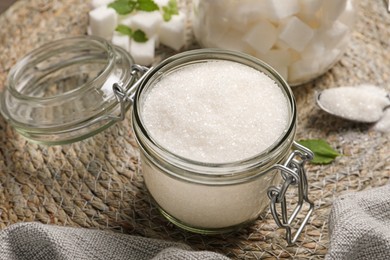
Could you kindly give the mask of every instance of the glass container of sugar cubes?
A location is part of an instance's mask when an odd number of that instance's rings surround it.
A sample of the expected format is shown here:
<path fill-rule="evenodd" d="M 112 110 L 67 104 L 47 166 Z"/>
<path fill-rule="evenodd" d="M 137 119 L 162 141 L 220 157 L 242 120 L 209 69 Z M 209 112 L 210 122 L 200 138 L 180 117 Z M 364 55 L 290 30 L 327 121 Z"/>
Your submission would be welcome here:
<path fill-rule="evenodd" d="M 196 38 L 202 47 L 215 47 L 244 52 L 259 58 L 272 66 L 292 86 L 307 82 L 323 74 L 337 62 L 345 51 L 354 24 L 355 10 L 353 0 L 290 0 L 286 1 L 272 0 L 195 0 L 193 4 L 193 28 Z"/>
<path fill-rule="evenodd" d="M 150 69 L 136 64 L 126 51 L 101 38 L 92 36 L 70 38 L 48 43 L 26 55 L 11 70 L 7 79 L 6 88 L 1 94 L 1 113 L 20 134 L 35 142 L 51 145 L 59 145 L 78 141 L 91 136 L 122 120 L 131 106 L 132 127 L 141 152 L 140 163 L 146 187 L 159 210 L 169 221 L 186 230 L 204 234 L 215 234 L 233 231 L 255 221 L 268 206 L 278 226 L 285 229 L 288 242 L 293 243 L 302 231 L 313 210 L 313 203 L 309 200 L 305 164 L 314 155 L 307 149 L 294 142 L 297 114 L 295 101 L 291 89 L 283 78 L 269 65 L 247 54 L 219 49 L 201 49 L 181 53 L 167 59 Z M 296 205 L 295 209 L 288 209 L 287 205 Z"/>

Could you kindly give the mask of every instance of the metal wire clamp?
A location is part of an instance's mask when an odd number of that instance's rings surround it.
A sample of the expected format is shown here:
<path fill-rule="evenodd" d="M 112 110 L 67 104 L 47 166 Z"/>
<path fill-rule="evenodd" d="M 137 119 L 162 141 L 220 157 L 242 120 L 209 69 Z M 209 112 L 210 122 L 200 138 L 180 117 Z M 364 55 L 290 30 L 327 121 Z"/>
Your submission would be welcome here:
<path fill-rule="evenodd" d="M 139 86 L 146 75 L 146 73 L 150 68 L 136 64 L 131 66 L 131 76 L 130 83 L 126 86 L 121 85 L 123 84 L 118 83 L 114 83 L 112 88 L 115 96 L 120 106 L 120 112 L 119 116 L 111 116 L 111 118 L 118 120 L 124 120 L 126 111 L 128 106 L 133 104 L 134 99 L 136 91 Z"/>
<path fill-rule="evenodd" d="M 294 142 L 295 149 L 290 155 L 283 165 L 277 164 L 273 166 L 273 170 L 279 171 L 284 181 L 280 187 L 271 186 L 268 190 L 268 196 L 271 201 L 270 208 L 272 215 L 277 225 L 286 230 L 286 239 L 289 245 L 295 243 L 297 239 L 302 232 L 310 217 L 314 209 L 314 204 L 308 199 L 308 184 L 304 164 L 313 158 L 313 153 L 305 147 Z M 294 185 L 298 187 L 298 199 L 297 204 L 290 217 L 288 217 L 286 197 L 286 192 L 291 185 Z M 309 204 L 309 208 L 306 215 L 294 235 L 292 233 L 292 224 L 305 203 Z M 278 213 L 277 208 L 279 202 L 282 213 Z"/>

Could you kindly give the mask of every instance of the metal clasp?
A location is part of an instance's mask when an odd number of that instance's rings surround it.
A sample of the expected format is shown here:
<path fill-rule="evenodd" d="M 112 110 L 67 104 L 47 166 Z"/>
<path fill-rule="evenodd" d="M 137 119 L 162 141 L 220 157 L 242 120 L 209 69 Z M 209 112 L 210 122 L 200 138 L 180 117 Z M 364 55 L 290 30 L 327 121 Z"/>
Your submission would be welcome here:
<path fill-rule="evenodd" d="M 278 170 L 284 180 L 283 184 L 279 187 L 271 186 L 268 190 L 268 196 L 271 201 L 270 205 L 270 209 L 276 224 L 286 230 L 286 239 L 289 245 L 295 243 L 309 219 L 314 209 L 314 204 L 308 199 L 308 184 L 304 166 L 306 162 L 312 160 L 314 155 L 310 150 L 305 147 L 295 142 L 294 143 L 295 150 L 290 155 L 283 165 L 277 164 L 273 166 L 273 170 Z M 298 190 L 298 202 L 290 217 L 288 217 L 286 197 L 286 192 L 291 185 L 297 186 Z M 294 235 L 292 233 L 292 224 L 305 203 L 308 203 L 309 208 L 306 215 Z M 278 213 L 276 205 L 279 202 L 281 206 L 281 214 Z"/>
<path fill-rule="evenodd" d="M 136 91 L 143 79 L 144 79 L 149 68 L 147 67 L 136 64 L 131 66 L 131 77 L 129 85 L 123 86 L 122 84 L 114 83 L 112 88 L 116 98 L 120 106 L 120 116 L 111 116 L 111 118 L 118 120 L 124 120 L 126 111 L 126 106 L 132 105 L 133 103 Z"/>

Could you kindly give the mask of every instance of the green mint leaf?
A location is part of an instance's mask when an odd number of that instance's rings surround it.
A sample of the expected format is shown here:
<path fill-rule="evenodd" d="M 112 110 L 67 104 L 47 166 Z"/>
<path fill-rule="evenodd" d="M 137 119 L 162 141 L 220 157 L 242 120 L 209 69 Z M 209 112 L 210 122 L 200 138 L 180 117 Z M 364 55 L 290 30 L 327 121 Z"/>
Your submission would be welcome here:
<path fill-rule="evenodd" d="M 169 13 L 164 13 L 163 16 L 163 20 L 166 22 L 170 21 L 172 17 Z"/>
<path fill-rule="evenodd" d="M 179 12 L 178 13 L 177 1 L 175 0 L 169 0 L 168 4 L 162 8 L 163 10 L 163 18 L 166 22 L 170 21 L 173 15 L 177 15 Z"/>
<path fill-rule="evenodd" d="M 133 31 L 130 27 L 121 24 L 117 26 L 115 30 L 116 31 L 129 36 L 137 42 L 146 42 L 148 39 L 146 35 L 143 31 L 139 29 L 135 31 Z"/>
<path fill-rule="evenodd" d="M 157 4 L 152 0 L 138 0 L 137 3 L 137 10 L 150 12 L 154 11 L 159 10 L 159 8 Z"/>
<path fill-rule="evenodd" d="M 311 163 L 316 164 L 328 164 L 332 162 L 336 157 L 341 155 L 330 146 L 325 140 L 319 139 L 307 139 L 309 140 L 304 140 L 298 141 L 298 143 L 308 148 L 309 149 L 314 153 L 314 157 Z"/>
<path fill-rule="evenodd" d="M 120 32 L 122 34 L 127 35 L 131 37 L 133 36 L 133 32 L 132 29 L 125 25 L 120 24 L 116 27 L 115 31 Z"/>
<path fill-rule="evenodd" d="M 169 9 L 170 7 L 171 13 L 172 14 L 178 14 L 178 10 L 177 1 L 175 0 L 169 0 L 168 5 Z"/>
<path fill-rule="evenodd" d="M 133 35 L 132 36 L 133 39 L 137 42 L 146 42 L 148 39 L 144 31 L 137 29 L 139 30 L 134 31 Z"/>
<path fill-rule="evenodd" d="M 113 2 L 109 4 L 108 3 L 108 7 L 113 8 L 117 13 L 121 15 L 125 15 L 130 13 L 134 10 L 136 6 L 136 2 L 131 0 L 117 0 Z"/>

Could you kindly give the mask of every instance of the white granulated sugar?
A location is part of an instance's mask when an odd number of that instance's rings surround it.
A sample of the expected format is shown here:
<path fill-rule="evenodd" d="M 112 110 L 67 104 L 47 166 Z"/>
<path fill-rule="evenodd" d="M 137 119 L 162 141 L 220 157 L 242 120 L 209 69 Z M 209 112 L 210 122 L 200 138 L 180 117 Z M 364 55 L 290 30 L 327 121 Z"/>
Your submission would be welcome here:
<path fill-rule="evenodd" d="M 368 85 L 361 85 L 359 86 L 349 86 L 327 89 L 322 92 L 320 98 L 320 102 L 323 107 L 330 112 L 341 117 L 363 122 L 377 122 L 383 115 L 383 111 L 385 107 L 390 105 L 390 99 L 386 97 L 387 92 L 383 89 L 376 86 Z"/>
<path fill-rule="evenodd" d="M 219 163 L 236 161 L 248 158 L 260 153 L 272 145 L 286 130 L 289 119 L 289 112 L 287 99 L 281 90 L 274 81 L 263 73 L 244 65 L 229 61 L 211 61 L 202 63 L 188 65 L 165 76 L 153 87 L 147 95 L 142 112 L 144 123 L 152 138 L 163 147 L 176 154 L 186 158 L 202 162 Z"/>

